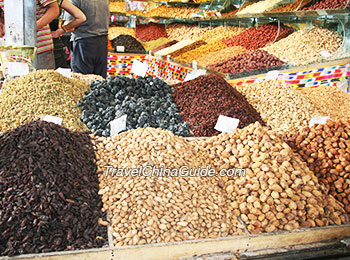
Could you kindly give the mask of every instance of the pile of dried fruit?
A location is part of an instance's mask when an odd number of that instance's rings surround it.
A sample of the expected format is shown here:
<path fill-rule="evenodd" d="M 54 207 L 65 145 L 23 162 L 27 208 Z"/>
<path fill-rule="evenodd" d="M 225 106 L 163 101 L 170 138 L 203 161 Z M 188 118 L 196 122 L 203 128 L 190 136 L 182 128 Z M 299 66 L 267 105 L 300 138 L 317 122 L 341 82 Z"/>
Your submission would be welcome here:
<path fill-rule="evenodd" d="M 125 7 L 125 3 L 122 1 L 110 1 L 109 8 L 111 13 L 112 12 L 120 13 L 124 13 L 126 12 Z"/>
<path fill-rule="evenodd" d="M 280 133 L 284 133 L 293 131 L 297 131 L 309 125 L 311 118 L 322 115 L 313 104 L 308 101 L 301 93 L 295 90 L 291 86 L 280 81 L 264 81 L 259 83 L 249 84 L 245 84 L 241 86 L 235 86 L 247 99 L 250 104 L 260 113 L 262 118 L 266 123 L 269 126 L 274 130 Z"/>
<path fill-rule="evenodd" d="M 239 73 L 254 70 L 263 69 L 263 68 L 279 66 L 285 63 L 274 56 L 263 50 L 255 50 L 249 52 L 238 55 L 221 62 L 207 66 L 211 69 L 224 73 L 230 74 L 235 73 Z"/>
<path fill-rule="evenodd" d="M 178 84 L 173 86 L 175 89 L 174 100 L 181 112 L 182 119 L 189 123 L 191 129 L 195 136 L 211 136 L 219 134 L 219 131 L 215 130 L 214 128 L 220 115 L 236 118 L 240 120 L 239 124 L 239 128 L 242 128 L 256 121 L 263 122 L 260 116 L 239 92 L 237 91 L 222 78 L 215 75 L 208 75 L 204 76 L 201 76 L 193 80 Z"/>
<path fill-rule="evenodd" d="M 107 241 L 107 228 L 98 224 L 103 217 L 102 208 L 102 200 L 98 194 L 99 188 L 95 155 L 93 145 L 88 135 L 83 133 L 71 132 L 67 129 L 58 125 L 41 121 L 33 121 L 8 132 L 0 136 L 0 198 L 0 256 L 10 256 L 20 254 L 36 253 L 102 247 Z"/>
<path fill-rule="evenodd" d="M 229 38 L 234 36 L 238 34 L 242 31 L 242 28 L 237 27 L 233 26 L 219 26 L 206 32 L 200 36 L 197 40 L 203 40 L 209 43 L 215 41 Z"/>
<path fill-rule="evenodd" d="M 112 45 L 116 50 L 116 52 L 137 53 L 144 53 L 146 52 L 144 48 L 140 42 L 130 35 L 119 35 L 119 36 L 112 40 Z"/>
<path fill-rule="evenodd" d="M 319 124 L 299 132 L 291 134 L 285 138 L 288 143 L 307 163 L 309 168 L 314 171 L 320 182 L 324 183 L 329 190 L 329 193 L 335 197 L 339 201 L 345 205 L 345 210 L 350 214 L 350 120 L 346 123 L 341 122 L 327 121 L 326 125 Z"/>
<path fill-rule="evenodd" d="M 150 23 L 148 24 L 138 24 L 136 27 L 136 33 L 135 35 L 138 40 L 143 41 L 151 41 L 156 40 L 159 38 L 167 38 L 168 36 L 165 29 L 165 25 L 161 24 Z"/>
<path fill-rule="evenodd" d="M 178 60 L 184 62 L 192 62 L 193 60 L 197 60 L 202 57 L 210 53 L 214 52 L 227 48 L 227 46 L 220 40 L 216 40 L 218 41 L 211 41 L 210 43 L 202 45 L 199 47 L 189 51 L 185 52 L 177 57 L 175 58 Z"/>
<path fill-rule="evenodd" d="M 280 7 L 274 9 L 270 12 L 280 12 L 291 11 L 295 11 L 299 10 L 312 2 L 312 0 L 296 0 L 296 1 L 292 3 L 288 3 Z"/>
<path fill-rule="evenodd" d="M 79 80 L 66 78 L 57 72 L 53 71 L 40 70 L 19 78 L 12 80 L 6 82 L 0 95 L 0 134 L 13 129 L 29 121 L 38 119 L 43 116 L 49 115 L 59 117 L 63 119 L 63 125 L 67 127 L 82 131 L 87 129 L 79 119 L 81 111 L 76 105 L 78 101 L 82 99 L 84 92 L 88 90 L 89 85 Z"/>
<path fill-rule="evenodd" d="M 274 43 L 270 46 L 263 48 L 269 53 L 290 64 L 297 65 L 310 63 L 315 62 L 322 59 L 322 52 L 327 52 L 331 54 L 338 50 L 342 43 L 342 39 L 339 34 L 324 28 L 313 28 L 312 30 L 308 30 L 304 29 L 296 31 L 284 39 Z"/>
<path fill-rule="evenodd" d="M 269 43 L 282 39 L 286 37 L 293 32 L 292 28 L 281 25 L 274 23 L 270 23 L 272 24 L 267 24 L 260 26 L 257 28 L 250 28 L 244 31 L 237 35 L 223 41 L 227 46 L 241 46 L 249 50 L 253 50 L 264 47 Z"/>
<path fill-rule="evenodd" d="M 151 51 L 152 54 L 155 55 L 155 53 L 161 50 L 169 47 L 177 43 L 177 41 L 176 40 L 172 40 L 153 49 Z"/>
<path fill-rule="evenodd" d="M 206 44 L 206 42 L 202 40 L 197 40 L 199 41 L 194 41 L 194 42 L 185 46 L 184 47 L 174 51 L 169 54 L 173 57 L 176 57 L 181 55 L 185 53 L 198 48 Z"/>
<path fill-rule="evenodd" d="M 172 102 L 172 95 L 173 89 L 158 78 L 149 77 L 140 77 L 137 79 L 122 77 L 113 77 L 106 81 L 97 81 L 91 84 L 91 88 L 83 98 L 83 102 L 77 105 L 82 107 L 81 119 L 89 128 L 94 130 L 95 135 L 102 136 L 110 136 L 110 122 L 127 114 L 127 122 L 126 126 L 127 130 L 143 127 L 158 127 L 170 130 L 178 135 L 185 136 L 189 136 L 189 128 L 187 123 L 181 121 L 181 116 L 177 108 L 176 104 Z"/>
<path fill-rule="evenodd" d="M 200 141 L 200 146 L 211 154 L 217 168 L 241 168 L 246 169 L 246 176 L 238 176 L 227 180 L 224 184 L 227 194 L 231 201 L 231 207 L 234 208 L 232 214 L 240 217 L 247 226 L 249 232 L 253 233 L 268 232 L 337 224 L 344 224 L 349 222 L 349 218 L 342 205 L 331 196 L 326 194 L 326 188 L 318 182 L 317 177 L 310 171 L 305 162 L 300 159 L 285 142 L 280 139 L 275 132 L 255 123 L 243 129 L 238 129 L 228 134 L 224 134 Z"/>
<path fill-rule="evenodd" d="M 170 132 L 158 129 L 147 128 L 143 129 L 132 130 L 110 138 L 97 140 L 98 155 L 98 165 L 101 172 L 100 179 L 100 193 L 103 197 L 104 211 L 108 210 L 111 221 L 111 231 L 113 235 L 115 246 L 145 244 L 206 238 L 214 238 L 245 234 L 236 216 L 232 216 L 233 209 L 224 190 L 219 187 L 219 179 L 215 177 L 136 177 L 129 176 L 123 177 L 112 177 L 110 169 L 105 177 L 106 166 L 112 166 L 116 168 L 135 168 L 141 165 L 146 166 L 164 167 L 166 169 L 178 169 L 182 167 L 193 170 L 211 164 L 208 155 L 183 138 L 175 136 Z"/>
<path fill-rule="evenodd" d="M 350 112 L 346 104 L 350 104 L 350 94 L 345 92 L 334 86 L 329 86 L 325 87 L 321 87 L 306 89 L 299 91 L 324 115 L 328 116 L 334 120 L 350 120 Z"/>
<path fill-rule="evenodd" d="M 341 9 L 345 8 L 347 4 L 350 1 L 346 0 L 321 0 L 319 1 L 318 1 L 314 4 L 308 7 L 303 8 L 303 10 L 310 10 L 327 9 Z"/>
<path fill-rule="evenodd" d="M 141 43 L 147 52 L 153 49 L 155 49 L 160 46 L 162 46 L 168 43 L 170 41 L 166 38 L 159 38 L 156 40 L 145 42 L 141 42 Z"/>
<path fill-rule="evenodd" d="M 221 51 L 212 52 L 204 56 L 197 59 L 196 60 L 200 65 L 205 66 L 206 66 L 226 61 L 230 58 L 237 56 L 246 52 L 248 51 L 244 48 L 240 46 L 232 46 L 234 47 L 230 47 L 220 50 Z"/>

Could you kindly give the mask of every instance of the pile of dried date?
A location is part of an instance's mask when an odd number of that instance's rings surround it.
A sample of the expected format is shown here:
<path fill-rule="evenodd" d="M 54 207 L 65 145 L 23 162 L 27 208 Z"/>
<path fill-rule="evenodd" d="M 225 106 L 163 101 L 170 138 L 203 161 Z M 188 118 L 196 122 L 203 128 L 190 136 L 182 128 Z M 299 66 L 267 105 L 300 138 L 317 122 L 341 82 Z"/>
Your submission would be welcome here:
<path fill-rule="evenodd" d="M 350 121 L 345 122 L 337 121 L 338 122 L 328 121 L 326 125 L 319 124 L 299 132 L 291 134 L 285 138 L 288 143 L 307 163 L 309 168 L 314 171 L 320 182 L 324 183 L 329 190 L 329 193 L 345 205 L 345 210 L 350 214 Z"/>
<path fill-rule="evenodd" d="M 22 254 L 93 248 L 101 247 L 106 244 L 107 230 L 103 225 L 102 201 L 98 193 L 99 188 L 95 153 L 89 135 L 84 133 L 70 132 L 67 128 L 51 123 L 40 121 L 32 121 L 0 136 L 0 256 L 10 256 Z"/>

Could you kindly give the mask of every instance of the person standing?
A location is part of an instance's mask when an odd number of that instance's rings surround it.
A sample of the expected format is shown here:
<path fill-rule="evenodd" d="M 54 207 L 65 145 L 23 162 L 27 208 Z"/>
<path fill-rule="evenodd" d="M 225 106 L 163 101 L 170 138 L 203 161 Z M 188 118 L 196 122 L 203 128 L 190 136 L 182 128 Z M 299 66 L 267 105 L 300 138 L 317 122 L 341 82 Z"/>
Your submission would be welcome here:
<path fill-rule="evenodd" d="M 71 3 L 69 0 L 57 0 L 58 3 L 61 10 L 67 11 L 71 15 L 74 17 L 74 20 L 68 21 L 60 26 L 60 21 L 59 16 L 50 23 L 50 28 L 52 32 L 53 41 L 54 45 L 54 52 L 56 68 L 62 67 L 63 68 L 69 67 L 65 55 L 65 46 L 61 37 L 66 32 L 72 32 L 81 24 L 86 21 L 86 17 L 82 11 Z"/>
<path fill-rule="evenodd" d="M 107 56 L 109 13 L 109 0 L 71 0 L 72 4 L 79 8 L 86 16 L 87 20 L 74 30 L 71 37 L 71 68 L 73 72 L 85 74 L 95 74 L 106 78 L 107 74 Z M 72 20 L 72 16 L 65 11 L 64 20 Z"/>
<path fill-rule="evenodd" d="M 37 65 L 36 69 L 55 69 L 55 63 L 53 50 L 54 46 L 53 45 L 53 41 L 50 28 L 48 24 L 53 20 L 59 15 L 59 8 L 57 0 L 36 0 L 36 15 L 37 23 L 36 21 L 37 29 L 37 45 L 36 43 L 37 51 Z M 4 0 L 0 0 L 0 6 L 3 10 L 4 4 Z"/>

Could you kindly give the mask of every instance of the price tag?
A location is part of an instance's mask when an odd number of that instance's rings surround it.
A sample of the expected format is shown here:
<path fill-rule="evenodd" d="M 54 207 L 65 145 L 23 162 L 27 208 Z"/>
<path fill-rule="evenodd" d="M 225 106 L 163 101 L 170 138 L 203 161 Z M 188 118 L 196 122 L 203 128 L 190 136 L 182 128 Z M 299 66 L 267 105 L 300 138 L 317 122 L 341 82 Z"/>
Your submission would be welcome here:
<path fill-rule="evenodd" d="M 234 131 L 238 126 L 240 121 L 239 119 L 229 117 L 221 115 L 220 115 L 216 124 L 214 128 L 215 129 L 221 132 L 225 132 L 226 133 Z"/>
<path fill-rule="evenodd" d="M 328 120 L 331 118 L 328 116 L 324 117 L 315 117 L 311 118 L 309 125 L 309 127 L 311 127 L 316 124 L 326 124 L 327 120 Z"/>
<path fill-rule="evenodd" d="M 8 65 L 8 75 L 14 77 L 19 76 L 23 76 L 28 74 L 29 72 L 29 67 L 27 63 L 15 62 L 9 62 Z"/>
<path fill-rule="evenodd" d="M 62 124 L 63 119 L 58 117 L 52 116 L 46 115 L 48 116 L 44 116 L 40 118 L 40 120 L 53 123 L 60 125 Z"/>
<path fill-rule="evenodd" d="M 116 46 L 116 51 L 119 52 L 125 52 L 125 46 Z"/>
<path fill-rule="evenodd" d="M 192 80 L 198 77 L 206 74 L 206 70 L 193 70 L 192 72 L 188 72 L 186 76 L 184 81 L 187 81 Z"/>
<path fill-rule="evenodd" d="M 321 51 L 320 54 L 322 57 L 327 58 L 331 57 L 333 55 L 327 51 Z"/>
<path fill-rule="evenodd" d="M 216 12 L 216 16 L 221 17 L 222 16 L 220 12 Z"/>
<path fill-rule="evenodd" d="M 133 63 L 131 70 L 131 72 L 141 77 L 145 77 L 146 75 L 146 73 L 148 69 L 148 64 L 143 63 L 139 61 L 135 60 Z"/>
<path fill-rule="evenodd" d="M 72 76 L 72 74 L 71 69 L 65 68 L 59 68 L 55 70 L 57 71 L 57 72 L 66 77 L 71 78 Z"/>
<path fill-rule="evenodd" d="M 273 71 L 269 71 L 266 75 L 265 80 L 277 80 L 278 76 L 280 72 L 281 71 L 275 70 L 271 70 Z"/>
<path fill-rule="evenodd" d="M 120 117 L 119 118 L 114 120 L 110 122 L 110 130 L 111 136 L 113 136 L 121 132 L 122 131 L 126 130 L 126 125 L 127 115 L 124 115 Z"/>
<path fill-rule="evenodd" d="M 129 17 L 129 27 L 132 28 L 136 28 L 136 16 L 132 15 Z"/>
<path fill-rule="evenodd" d="M 198 64 L 194 59 L 192 62 L 192 68 L 195 70 L 199 69 L 198 68 Z"/>
<path fill-rule="evenodd" d="M 347 79 L 345 78 L 343 79 L 339 82 L 338 81 L 337 87 L 341 90 L 347 93 L 349 92 L 349 84 Z"/>

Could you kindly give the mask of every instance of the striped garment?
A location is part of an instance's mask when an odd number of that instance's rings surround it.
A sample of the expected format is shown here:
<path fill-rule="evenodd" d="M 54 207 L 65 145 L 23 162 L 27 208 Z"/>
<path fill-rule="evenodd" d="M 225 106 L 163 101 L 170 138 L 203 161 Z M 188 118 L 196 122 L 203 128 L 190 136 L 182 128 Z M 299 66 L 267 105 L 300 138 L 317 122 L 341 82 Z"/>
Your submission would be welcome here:
<path fill-rule="evenodd" d="M 47 25 L 37 31 L 37 54 L 42 53 L 46 51 L 52 50 L 54 48 L 53 43 L 52 37 L 49 25 Z M 36 16 L 38 21 L 45 13 L 46 11 L 46 6 L 52 3 L 56 3 L 56 0 L 36 0 Z M 3 8 L 4 4 L 4 0 L 0 0 L 0 7 Z"/>

